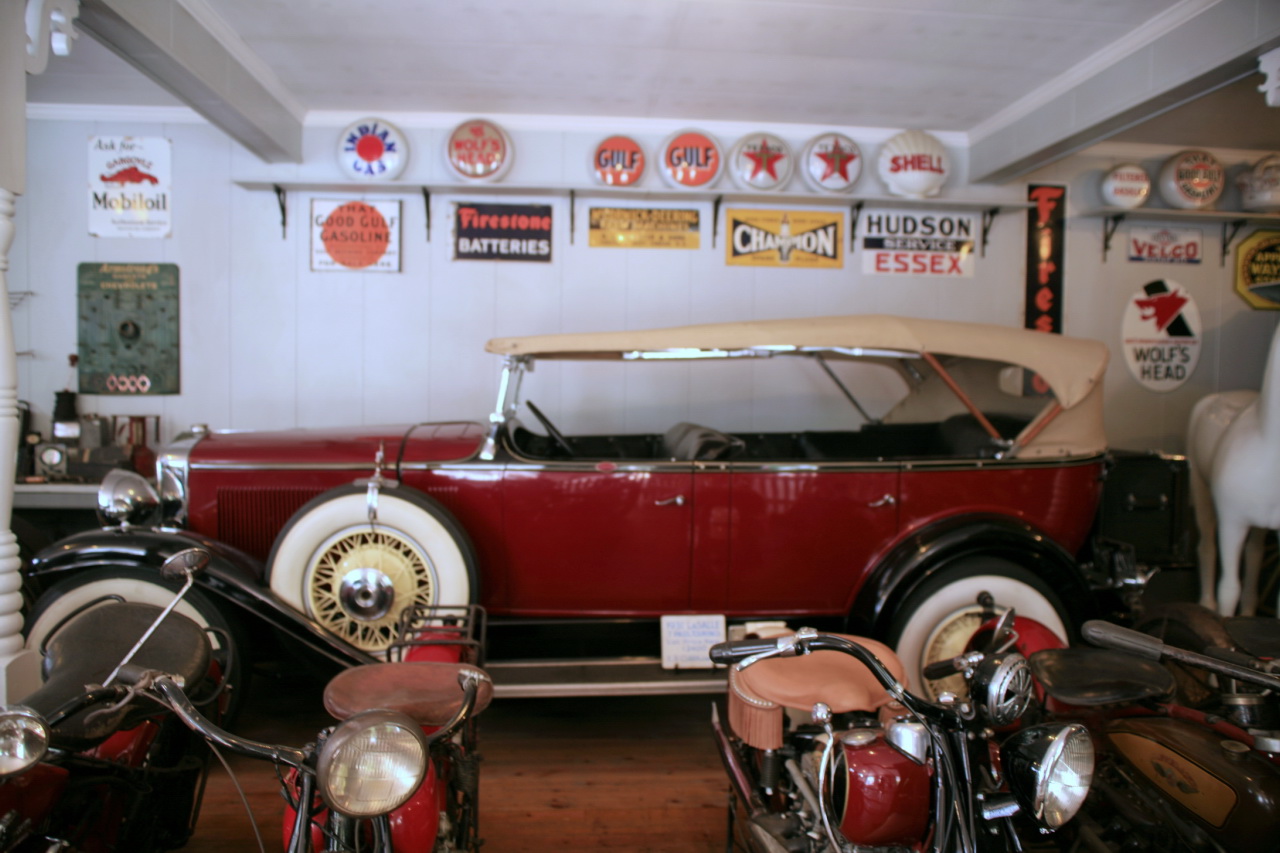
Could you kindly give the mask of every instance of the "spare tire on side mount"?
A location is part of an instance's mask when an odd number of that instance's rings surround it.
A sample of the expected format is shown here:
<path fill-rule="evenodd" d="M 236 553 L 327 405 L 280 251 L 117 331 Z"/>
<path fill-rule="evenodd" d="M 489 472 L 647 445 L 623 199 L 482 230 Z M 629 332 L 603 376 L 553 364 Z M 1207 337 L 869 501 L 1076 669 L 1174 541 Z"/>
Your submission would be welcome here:
<path fill-rule="evenodd" d="M 267 563 L 270 589 L 284 602 L 315 621 L 322 628 L 360 650 L 373 654 L 383 653 L 395 638 L 396 621 L 404 608 L 414 604 L 456 606 L 474 604 L 478 587 L 473 549 L 463 529 L 449 511 L 428 496 L 404 487 L 380 488 L 371 496 L 368 487 L 356 484 L 327 491 L 304 505 L 279 534 Z"/>

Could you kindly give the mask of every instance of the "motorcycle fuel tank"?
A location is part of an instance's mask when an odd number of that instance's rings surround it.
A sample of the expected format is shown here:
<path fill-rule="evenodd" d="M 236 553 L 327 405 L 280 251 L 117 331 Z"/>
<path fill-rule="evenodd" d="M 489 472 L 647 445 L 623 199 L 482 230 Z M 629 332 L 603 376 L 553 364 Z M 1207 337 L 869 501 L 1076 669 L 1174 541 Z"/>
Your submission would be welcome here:
<path fill-rule="evenodd" d="M 1216 732 L 1182 719 L 1162 718 L 1132 718 L 1111 723 L 1105 734 L 1110 744 L 1152 786 L 1208 832 L 1217 842 L 1238 853 L 1261 853 L 1275 850 L 1274 828 L 1280 821 L 1280 769 L 1261 755 Z"/>
<path fill-rule="evenodd" d="M 929 826 L 931 791 L 929 768 L 909 757 L 889 743 L 879 729 L 855 729 L 839 733 L 837 766 L 832 779 L 831 799 L 842 835 L 853 844 L 870 846 L 901 845 L 909 847 L 923 838 Z"/>

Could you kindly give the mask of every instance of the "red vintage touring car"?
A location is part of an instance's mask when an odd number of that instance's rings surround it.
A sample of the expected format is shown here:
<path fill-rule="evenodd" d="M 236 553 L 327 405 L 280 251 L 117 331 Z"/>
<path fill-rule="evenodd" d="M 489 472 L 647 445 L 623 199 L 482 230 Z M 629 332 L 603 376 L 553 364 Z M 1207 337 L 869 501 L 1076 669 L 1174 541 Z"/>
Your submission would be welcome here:
<path fill-rule="evenodd" d="M 832 621 L 893 643 L 911 667 L 947 654 L 972 630 L 981 591 L 1064 634 L 1097 607 L 1097 588 L 1116 585 L 1117 567 L 1135 576 L 1132 548 L 1095 546 L 1104 476 L 1112 462 L 1102 427 L 1102 382 L 1108 350 L 1099 342 L 994 326 L 880 316 L 845 316 L 490 340 L 487 349 L 503 358 L 497 406 L 486 421 L 231 433 L 194 428 L 159 455 L 156 483 L 120 470 L 105 480 L 98 503 L 110 526 L 61 541 L 34 560 L 31 574 L 45 589 L 28 623 L 30 644 L 40 644 L 69 612 L 106 594 L 158 599 L 156 567 L 168 554 L 201 540 L 216 554 L 189 615 L 224 629 L 232 644 L 245 624 L 267 624 L 339 662 L 368 661 L 391 643 L 398 615 L 409 604 L 483 604 L 493 626 L 611 620 L 657 624 L 657 617 L 675 614 L 723 614 L 730 625 L 751 620 Z M 531 397 L 542 393 L 580 423 L 564 431 Z"/>

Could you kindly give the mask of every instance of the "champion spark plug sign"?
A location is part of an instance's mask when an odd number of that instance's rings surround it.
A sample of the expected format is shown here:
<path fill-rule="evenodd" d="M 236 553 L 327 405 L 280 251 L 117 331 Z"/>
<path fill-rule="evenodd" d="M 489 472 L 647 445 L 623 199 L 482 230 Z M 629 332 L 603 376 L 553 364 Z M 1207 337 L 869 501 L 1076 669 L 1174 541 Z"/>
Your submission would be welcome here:
<path fill-rule="evenodd" d="M 460 203 L 456 205 L 455 226 L 455 260 L 492 260 L 552 262 L 552 209 L 550 205 Z"/>
<path fill-rule="evenodd" d="M 312 199 L 312 237 L 311 270 L 317 271 L 400 272 L 400 201 L 351 201 Z"/>
<path fill-rule="evenodd" d="M 865 274 L 882 275 L 972 278 L 975 270 L 974 254 L 975 217 L 968 215 L 881 210 L 865 214 L 862 269 Z"/>
<path fill-rule="evenodd" d="M 1181 286 L 1170 280 L 1157 280 L 1148 283 L 1131 298 L 1124 315 L 1122 331 L 1125 360 L 1132 375 L 1146 388 L 1160 392 L 1172 391 L 1182 385 L 1194 371 L 1200 355 L 1200 318 L 1197 306 L 1189 293 Z"/>
<path fill-rule="evenodd" d="M 171 163 L 170 141 L 165 138 L 146 137 L 97 136 L 89 138 L 88 167 L 89 234 L 102 237 L 164 238 L 171 233 L 170 195 Z"/>
<path fill-rule="evenodd" d="M 729 236 L 726 246 L 726 265 L 829 269 L 843 268 L 841 229 L 843 214 L 826 211 L 798 211 L 740 210 L 730 209 L 726 211 Z"/>

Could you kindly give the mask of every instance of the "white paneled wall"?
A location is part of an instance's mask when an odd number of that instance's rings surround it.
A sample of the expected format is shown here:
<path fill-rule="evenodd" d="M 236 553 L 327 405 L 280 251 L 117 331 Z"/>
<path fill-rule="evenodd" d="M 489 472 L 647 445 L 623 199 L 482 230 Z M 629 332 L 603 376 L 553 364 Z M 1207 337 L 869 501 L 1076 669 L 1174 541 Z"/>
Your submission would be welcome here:
<path fill-rule="evenodd" d="M 9 287 L 34 292 L 12 314 L 19 357 L 19 397 L 33 404 L 37 428 L 46 431 L 55 393 L 69 383 L 67 355 L 77 350 L 76 266 L 88 261 L 177 263 L 181 279 L 182 394 L 158 398 L 81 397 L 81 413 L 161 415 L 165 440 L 196 421 L 218 428 L 276 428 L 484 418 L 494 403 L 500 361 L 482 350 L 490 336 L 846 313 L 885 313 L 1022 325 L 1026 215 L 1016 211 L 999 215 L 974 279 L 905 278 L 862 275 L 860 253 L 848 251 L 848 205 L 844 205 L 845 268 L 827 271 L 726 267 L 723 220 L 713 248 L 710 201 L 655 198 L 630 202 L 591 196 L 587 158 L 596 141 L 613 132 L 631 132 L 654 162 L 663 137 L 677 128 L 643 123 L 558 130 L 549 121 L 497 117 L 515 137 L 516 159 L 507 184 L 578 186 L 576 233 L 569 239 L 569 200 L 564 194 L 487 195 L 463 186 L 449 192 L 440 149 L 445 134 L 464 116 L 401 121 L 414 146 L 403 184 L 432 186 L 429 242 L 422 196 L 414 190 L 390 196 L 402 200 L 401 274 L 313 273 L 309 270 L 311 197 L 341 197 L 336 192 L 290 192 L 285 234 L 274 193 L 237 187 L 236 180 L 335 182 L 334 152 L 340 123 L 307 129 L 304 164 L 269 167 L 202 122 L 29 120 L 27 195 L 20 197 Z M 1102 173 L 1119 162 L 1140 158 L 1153 171 L 1173 150 L 1137 149 L 1098 148 L 1056 164 L 1030 180 L 1069 185 L 1065 323 L 1067 333 L 1103 340 L 1114 349 L 1108 377 L 1108 428 L 1113 445 L 1179 451 L 1189 407 L 1205 392 L 1256 385 L 1276 315 L 1252 310 L 1232 292 L 1232 265 L 1218 265 L 1219 224 L 1198 224 L 1208 257 L 1196 267 L 1127 263 L 1122 225 L 1106 263 L 1102 259 L 1102 220 L 1077 216 L 1098 203 L 1096 185 Z M 651 421 L 730 419 L 767 428 L 779 403 L 751 383 L 736 385 L 682 366 L 601 388 L 599 366 L 547 367 L 539 368 L 537 402 L 565 428 L 575 431 L 643 428 Z M 86 148 L 90 135 L 168 136 L 173 142 L 173 235 L 164 240 L 91 238 L 87 233 Z M 1119 354 L 1122 314 L 1133 291 L 1155 278 L 1172 278 L 1192 291 L 1205 325 L 1203 355 L 1192 379 L 1175 393 L 1151 393 L 1132 379 Z M 552 264 L 452 260 L 452 206 L 461 200 L 551 203 L 555 223 Z M 588 248 L 588 207 L 624 204 L 697 207 L 702 216 L 702 248 L 696 251 Z M 873 165 L 884 132 L 844 128 L 869 159 L 856 191 L 883 196 Z M 947 197 L 1022 200 L 1026 184 L 964 188 L 958 175 L 944 191 Z M 707 122 L 726 150 L 751 127 Z M 820 128 L 774 129 L 798 149 Z M 1253 160 L 1258 152 L 1214 152 L 1231 167 Z M 676 398 L 658 400 L 655 382 L 675 378 Z M 664 190 L 656 173 L 643 185 Z M 725 200 L 724 207 L 761 207 Z"/>

